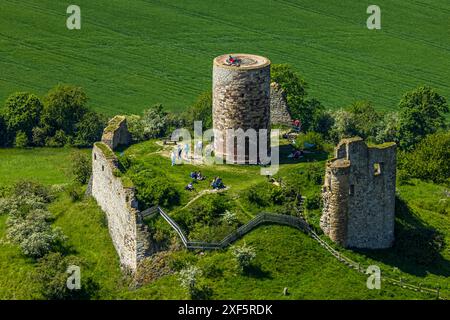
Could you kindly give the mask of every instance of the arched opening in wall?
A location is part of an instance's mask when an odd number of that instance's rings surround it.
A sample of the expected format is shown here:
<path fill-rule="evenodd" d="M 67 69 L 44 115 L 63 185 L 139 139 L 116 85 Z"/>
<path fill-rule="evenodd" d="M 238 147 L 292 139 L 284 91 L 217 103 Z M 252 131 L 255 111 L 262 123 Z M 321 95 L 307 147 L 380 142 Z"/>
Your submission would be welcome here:
<path fill-rule="evenodd" d="M 102 167 L 102 171 L 106 170 L 105 169 L 103 164 Z"/>
<path fill-rule="evenodd" d="M 95 152 L 94 155 L 94 160 L 97 160 L 97 156 Z"/>

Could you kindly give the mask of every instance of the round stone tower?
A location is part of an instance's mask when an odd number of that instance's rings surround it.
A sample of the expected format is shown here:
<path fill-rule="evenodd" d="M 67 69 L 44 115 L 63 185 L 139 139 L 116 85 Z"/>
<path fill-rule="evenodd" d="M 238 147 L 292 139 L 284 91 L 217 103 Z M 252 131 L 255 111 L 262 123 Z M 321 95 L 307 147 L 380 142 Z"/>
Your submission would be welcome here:
<path fill-rule="evenodd" d="M 267 149 L 270 153 L 270 60 L 265 57 L 247 54 L 227 54 L 215 58 L 213 66 L 213 126 L 216 132 L 214 143 L 215 155 L 228 161 L 232 159 L 232 163 L 254 163 L 260 160 L 259 151 L 260 129 L 267 129 Z M 248 137 L 244 139 L 245 156 L 238 156 L 238 146 L 242 140 L 235 138 L 233 143 L 229 135 L 228 137 L 234 148 L 227 147 L 227 133 L 229 134 L 229 129 L 235 130 L 242 129 L 245 133 L 249 129 L 254 129 L 257 134 L 256 141 Z M 257 148 L 257 155 L 253 155 L 253 148 Z"/>

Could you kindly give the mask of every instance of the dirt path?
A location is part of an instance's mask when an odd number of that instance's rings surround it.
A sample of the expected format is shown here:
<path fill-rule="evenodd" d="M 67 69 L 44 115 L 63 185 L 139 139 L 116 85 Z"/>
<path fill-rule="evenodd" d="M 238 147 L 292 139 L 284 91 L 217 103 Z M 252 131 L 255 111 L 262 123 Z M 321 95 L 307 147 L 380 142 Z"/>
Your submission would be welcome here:
<path fill-rule="evenodd" d="M 207 194 L 210 194 L 223 192 L 230 189 L 227 187 L 223 189 L 206 189 L 201 191 L 192 199 L 183 207 L 180 209 L 178 210 L 182 210 L 190 206 L 193 202 L 197 200 L 201 197 Z"/>

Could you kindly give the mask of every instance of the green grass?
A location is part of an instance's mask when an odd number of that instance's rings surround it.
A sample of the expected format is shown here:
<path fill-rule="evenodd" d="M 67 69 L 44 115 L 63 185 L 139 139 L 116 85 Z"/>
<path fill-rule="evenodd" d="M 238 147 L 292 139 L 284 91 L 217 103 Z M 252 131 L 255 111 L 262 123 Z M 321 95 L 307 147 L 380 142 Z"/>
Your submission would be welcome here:
<path fill-rule="evenodd" d="M 0 149 L 0 186 L 10 185 L 19 180 L 26 179 L 35 180 L 47 185 L 69 183 L 71 178 L 69 172 L 71 148 L 45 148 L 23 149 Z"/>
<path fill-rule="evenodd" d="M 70 31 L 65 27 L 67 1 L 37 0 L 3 0 L 0 12 L 0 71 L 0 100 L 4 100 L 11 92 L 28 90 L 42 95 L 57 83 L 71 83 L 84 87 L 94 108 L 110 115 L 121 113 L 137 113 L 154 103 L 162 103 L 172 110 L 181 110 L 194 101 L 198 94 L 211 88 L 211 66 L 214 57 L 227 52 L 247 52 L 268 56 L 273 63 L 291 63 L 310 84 L 310 93 L 331 108 L 345 106 L 359 99 L 371 100 L 378 109 L 389 110 L 395 109 L 403 93 L 421 84 L 431 85 L 449 99 L 450 47 L 448 28 L 449 1 L 444 0 L 399 2 L 392 0 L 381 0 L 377 2 L 382 11 L 382 30 L 367 30 L 366 25 L 368 1 L 272 1 L 250 0 L 238 3 L 231 1 L 176 0 L 98 1 L 78 0 L 77 5 L 81 6 L 82 30 Z"/>
<path fill-rule="evenodd" d="M 208 252 L 203 255 L 183 250 L 171 253 L 169 258 L 184 264 L 189 261 L 196 264 L 206 273 L 202 282 L 212 288 L 212 299 L 433 299 L 430 295 L 416 293 L 383 283 L 381 291 L 369 290 L 365 287 L 366 277 L 340 263 L 313 240 L 298 230 L 284 226 L 266 225 L 254 230 L 236 243 L 253 245 L 257 252 L 257 258 L 250 272 L 245 275 L 238 274 L 230 250 Z M 92 198 L 73 203 L 67 194 L 61 194 L 50 206 L 50 210 L 55 216 L 55 226 L 61 227 L 68 240 L 70 251 L 87 262 L 81 276 L 91 277 L 99 286 L 98 299 L 186 299 L 186 294 L 179 286 L 176 274 L 168 275 L 134 290 L 130 289 L 120 270 L 119 261 L 109 235 L 105 216 Z M 383 272 L 391 274 L 394 267 L 400 268 L 398 275 L 410 282 L 434 286 L 439 283 L 443 288 L 442 292 L 448 292 L 450 269 L 450 252 L 447 247 L 450 242 L 449 216 L 437 213 L 443 205 L 444 187 L 429 183 L 413 180 L 410 185 L 401 185 L 398 192 L 412 210 L 416 223 L 424 224 L 441 232 L 447 245 L 440 253 L 441 257 L 437 264 L 425 267 L 410 263 L 392 250 L 376 252 L 359 252 L 340 249 L 347 255 L 364 265 L 375 264 L 380 266 Z M 24 257 L 17 246 L 0 242 L 0 299 L 42 299 L 34 276 L 35 266 L 33 261 Z M 70 149 L 39 149 L 35 150 L 6 150 L 1 159 L 8 158 L 11 163 L 22 163 L 15 179 L 9 178 L 7 184 L 12 183 L 33 168 L 40 167 L 45 163 L 47 170 L 34 179 L 49 184 L 71 181 L 62 172 L 59 178 L 52 171 L 58 164 L 66 163 Z M 140 144 L 134 145 L 122 152 L 126 155 L 142 159 L 146 167 L 163 170 L 178 187 L 183 187 L 189 179 L 188 174 L 199 167 L 188 165 L 171 167 L 169 159 L 156 154 L 160 148 L 153 140 Z M 209 178 L 219 173 L 227 185 L 231 186 L 227 196 L 239 195 L 251 185 L 265 181 L 265 177 L 259 175 L 258 168 L 251 166 L 205 166 L 200 168 Z M 312 163 L 289 163 L 281 165 L 279 176 L 291 175 Z M 239 200 L 243 210 L 242 219 L 248 219 L 257 212 L 251 212 L 244 198 Z M 4 240 L 6 216 L 0 216 L 0 238 Z M 305 194 L 317 192 L 313 184 L 305 186 Z M 185 192 L 180 207 L 195 195 Z M 290 295 L 282 296 L 284 286 L 289 289 Z M 0 174 L 7 176 L 9 170 L 1 169 Z M 201 188 L 207 189 L 209 184 L 205 181 Z M 58 160 L 48 161 L 49 154 Z M 214 276 L 209 274 L 215 267 Z"/>

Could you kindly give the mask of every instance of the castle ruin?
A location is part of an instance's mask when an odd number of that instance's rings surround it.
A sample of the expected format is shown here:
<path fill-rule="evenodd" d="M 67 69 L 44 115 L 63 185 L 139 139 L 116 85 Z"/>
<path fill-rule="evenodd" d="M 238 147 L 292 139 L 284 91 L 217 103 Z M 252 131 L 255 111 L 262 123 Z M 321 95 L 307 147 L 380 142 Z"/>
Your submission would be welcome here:
<path fill-rule="evenodd" d="M 335 158 L 327 162 L 324 185 L 322 192 L 324 206 L 320 224 L 323 231 L 335 242 L 345 247 L 355 248 L 378 249 L 392 247 L 394 240 L 395 199 L 396 169 L 396 144 L 392 143 L 376 146 L 369 146 L 359 137 L 342 140 L 335 149 Z"/>

